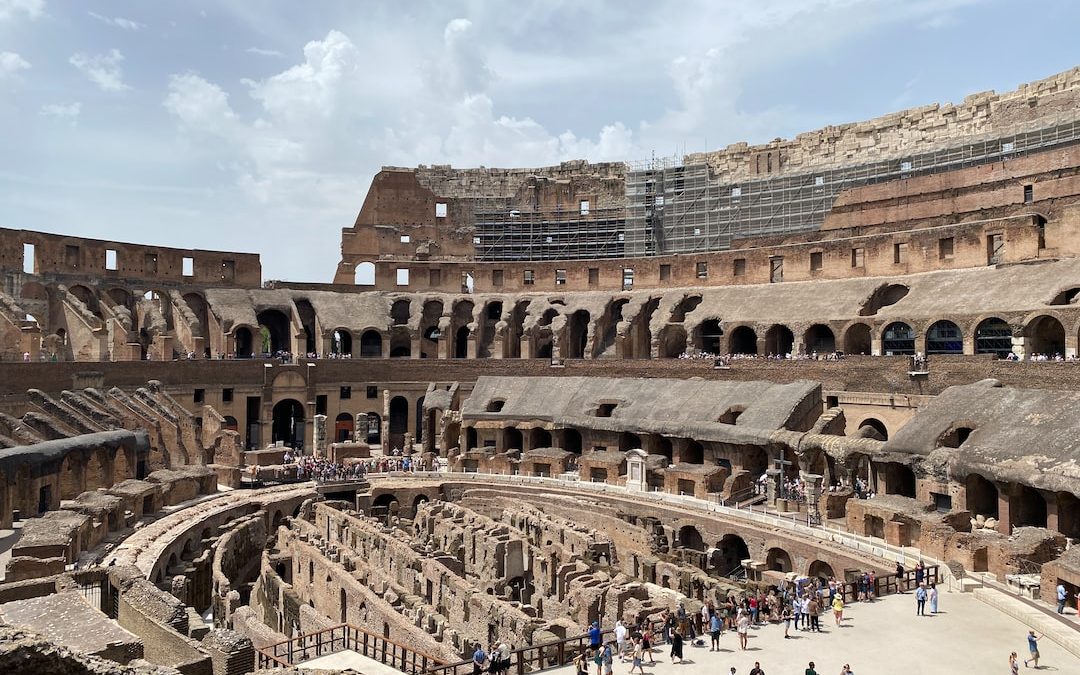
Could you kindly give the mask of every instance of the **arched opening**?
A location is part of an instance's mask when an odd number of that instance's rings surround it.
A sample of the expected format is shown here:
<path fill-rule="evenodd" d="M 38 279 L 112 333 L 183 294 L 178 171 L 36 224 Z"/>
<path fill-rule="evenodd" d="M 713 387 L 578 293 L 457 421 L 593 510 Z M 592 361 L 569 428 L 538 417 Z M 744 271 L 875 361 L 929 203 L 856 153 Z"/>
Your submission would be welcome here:
<path fill-rule="evenodd" d="M 700 333 L 699 348 L 704 352 L 709 354 L 718 355 L 722 354 L 722 342 L 723 332 L 719 320 L 715 319 L 709 319 L 700 324 Z"/>
<path fill-rule="evenodd" d="M 862 437 L 871 438 L 882 441 L 888 440 L 888 430 L 886 426 L 881 420 L 874 418 L 866 418 L 860 425 L 860 434 Z M 865 428 L 869 428 L 873 433 L 868 433 L 865 431 L 861 431 Z"/>
<path fill-rule="evenodd" d="M 224 429 L 232 431 L 238 431 L 238 420 L 234 417 L 230 415 L 226 415 L 224 418 Z"/>
<path fill-rule="evenodd" d="M 988 518 L 999 518 L 999 497 L 996 485 L 979 474 L 969 474 L 965 480 L 965 488 L 967 509 L 974 515 L 981 515 Z"/>
<path fill-rule="evenodd" d="M 491 358 L 494 354 L 494 342 L 498 323 L 502 317 L 503 305 L 502 301 L 494 301 L 488 303 L 484 308 L 478 332 L 477 354 L 478 358 Z"/>
<path fill-rule="evenodd" d="M 704 541 L 701 534 L 695 526 L 687 525 L 680 528 L 679 533 L 679 545 L 683 548 L 698 551 L 704 551 Z"/>
<path fill-rule="evenodd" d="M 407 329 L 397 328 L 391 333 L 389 358 L 407 358 L 411 356 L 411 340 Z"/>
<path fill-rule="evenodd" d="M 343 412 L 338 414 L 335 420 L 335 429 L 334 434 L 335 442 L 346 442 L 353 438 L 354 427 L 355 423 L 351 414 L 347 412 Z"/>
<path fill-rule="evenodd" d="M 720 576 L 729 577 L 738 572 L 742 567 L 742 561 L 750 558 L 748 546 L 743 538 L 735 534 L 726 534 L 717 544 L 710 556 L 710 561 L 713 568 Z"/>
<path fill-rule="evenodd" d="M 967 441 L 975 427 L 962 424 L 951 426 L 945 433 L 940 436 L 937 443 L 938 447 L 958 448 Z"/>
<path fill-rule="evenodd" d="M 1074 539 L 1080 537 L 1080 499 L 1071 493 L 1063 492 L 1058 492 L 1055 496 L 1057 503 L 1058 523 L 1057 530 L 1066 536 Z"/>
<path fill-rule="evenodd" d="M 303 448 L 305 424 L 305 414 L 303 405 L 294 399 L 284 399 L 273 406 L 272 443 L 282 442 L 285 446 L 298 449 Z"/>
<path fill-rule="evenodd" d="M 686 351 L 686 330 L 680 325 L 666 325 L 660 332 L 658 338 L 658 353 L 661 358 L 676 358 Z"/>
<path fill-rule="evenodd" d="M 1065 331 L 1060 321 L 1051 316 L 1043 315 L 1032 320 L 1025 329 L 1025 335 L 1027 339 L 1027 353 L 1047 355 L 1051 356 L 1064 354 Z"/>
<path fill-rule="evenodd" d="M 339 607 L 340 623 L 347 623 L 347 595 L 345 589 L 340 589 L 339 594 Z"/>
<path fill-rule="evenodd" d="M 686 444 L 681 451 L 680 456 L 681 463 L 698 464 L 703 464 L 704 460 L 704 449 L 701 443 L 695 440 L 688 440 Z"/>
<path fill-rule="evenodd" d="M 926 337 L 926 354 L 963 354 L 963 339 L 959 328 L 954 322 L 947 320 L 939 320 L 929 327 Z"/>
<path fill-rule="evenodd" d="M 908 294 L 909 288 L 899 284 L 889 284 L 877 288 L 870 296 L 860 309 L 859 316 L 873 316 L 882 308 L 896 304 Z"/>
<path fill-rule="evenodd" d="M 383 509 L 389 509 L 397 500 L 393 493 L 382 493 L 373 500 L 372 504 L 374 508 Z"/>
<path fill-rule="evenodd" d="M 566 429 L 564 433 L 564 449 L 570 452 L 580 455 L 582 451 L 582 438 L 580 432 L 575 429 Z"/>
<path fill-rule="evenodd" d="M 980 322 L 975 331 L 975 354 L 993 354 L 1000 358 L 1006 358 L 1012 351 L 1012 330 L 1010 325 L 1002 319 L 995 317 L 991 317 Z"/>
<path fill-rule="evenodd" d="M 523 447 L 523 439 L 521 431 L 515 427 L 506 427 L 504 430 L 504 451 L 509 452 L 513 450 L 521 450 Z"/>
<path fill-rule="evenodd" d="M 730 354 L 747 355 L 756 355 L 758 352 L 756 332 L 751 328 L 747 326 L 740 326 L 733 330 L 730 337 Z"/>
<path fill-rule="evenodd" d="M 419 358 L 439 358 L 439 340 L 444 337 L 439 326 L 444 306 L 442 301 L 426 301 L 423 306 L 420 328 L 421 341 Z"/>
<path fill-rule="evenodd" d="M 572 313 L 568 318 L 566 330 L 566 341 L 564 355 L 567 358 L 577 359 L 584 358 L 588 335 L 588 329 L 590 318 L 589 312 L 585 310 L 579 310 Z"/>
<path fill-rule="evenodd" d="M 785 550 L 777 547 L 768 549 L 766 557 L 766 566 L 768 570 L 781 572 L 785 573 L 792 572 L 793 568 L 790 556 Z"/>
<path fill-rule="evenodd" d="M 640 437 L 635 434 L 627 432 L 622 432 L 619 437 L 619 450 L 623 452 L 633 449 L 641 449 L 642 445 Z"/>
<path fill-rule="evenodd" d="M 850 326 L 845 333 L 844 340 L 844 352 L 847 354 L 867 355 L 871 354 L 871 330 L 869 325 L 861 323 L 857 323 Z"/>
<path fill-rule="evenodd" d="M 392 448 L 407 451 L 412 449 L 405 449 L 405 435 L 408 431 L 409 405 L 407 399 L 402 396 L 397 396 L 390 399 L 389 410 L 389 440 Z"/>
<path fill-rule="evenodd" d="M 320 348 L 318 344 L 318 334 L 316 324 L 316 313 L 313 305 L 307 298 L 301 298 L 294 301 L 297 314 L 304 336 L 304 344 L 303 348 L 305 354 L 314 354 L 319 352 Z"/>
<path fill-rule="evenodd" d="M 374 286 L 376 277 L 376 268 L 373 262 L 361 262 L 354 267 L 354 284 L 364 286 Z"/>
<path fill-rule="evenodd" d="M 535 448 L 545 448 L 553 446 L 553 441 L 551 433 L 547 429 L 536 427 L 529 430 L 530 438 L 530 447 Z"/>
<path fill-rule="evenodd" d="M 780 324 L 775 324 L 768 329 L 765 336 L 765 350 L 767 355 L 786 355 L 792 353 L 793 350 L 794 338 L 791 330 L 785 326 Z"/>
<path fill-rule="evenodd" d="M 291 351 L 291 336 L 289 320 L 283 312 L 275 309 L 270 309 L 257 313 L 257 320 L 259 325 L 266 328 L 267 334 L 261 347 L 264 352 L 274 353 Z"/>
<path fill-rule="evenodd" d="M 235 349 L 235 356 L 239 358 L 249 358 L 253 356 L 253 338 L 251 330 L 245 326 L 241 326 L 236 329 L 234 333 Z"/>
<path fill-rule="evenodd" d="M 468 343 L 470 332 L 469 328 L 466 326 L 460 326 L 455 334 L 454 357 L 460 359 L 468 358 Z"/>
<path fill-rule="evenodd" d="M 342 327 L 333 331 L 331 338 L 331 353 L 337 356 L 347 356 L 351 357 L 352 353 L 352 336 L 350 332 Z"/>
<path fill-rule="evenodd" d="M 885 355 L 913 355 L 915 352 L 915 335 L 913 330 L 908 324 L 901 322 L 894 322 L 885 327 L 883 334 L 883 338 L 882 345 Z"/>
<path fill-rule="evenodd" d="M 423 443 L 424 425 L 424 405 L 425 397 L 421 396 L 416 402 L 415 407 L 415 443 Z"/>
<path fill-rule="evenodd" d="M 669 465 L 673 462 L 674 453 L 672 440 L 670 438 L 663 436 L 658 436 L 654 448 L 654 454 L 660 455 L 666 458 Z"/>
<path fill-rule="evenodd" d="M 88 310 L 96 316 L 101 318 L 101 314 L 96 295 L 90 289 L 85 286 L 79 285 L 73 285 L 68 288 L 69 292 L 85 305 Z"/>
<path fill-rule="evenodd" d="M 409 299 L 399 299 L 394 301 L 391 308 L 391 315 L 392 325 L 397 326 L 406 326 L 409 320 L 411 304 Z"/>
<path fill-rule="evenodd" d="M 465 428 L 466 436 L 466 451 L 473 450 L 478 447 L 478 438 L 476 429 L 470 426 Z"/>
<path fill-rule="evenodd" d="M 836 343 L 833 331 L 827 326 L 820 324 L 816 324 L 808 328 L 804 336 L 804 343 L 808 353 L 830 354 L 836 351 Z"/>
<path fill-rule="evenodd" d="M 1022 485 L 1017 485 L 1014 501 L 1015 506 L 1012 510 L 1013 516 L 1012 523 L 1014 527 L 1020 527 L 1027 526 L 1045 528 L 1047 524 L 1047 502 L 1040 492 L 1030 486 Z"/>
<path fill-rule="evenodd" d="M 808 576 L 814 578 L 821 578 L 819 579 L 827 580 L 835 577 L 834 572 L 830 564 L 821 560 L 815 560 L 810 565 L 808 569 Z"/>
<path fill-rule="evenodd" d="M 381 427 L 381 416 L 374 412 L 368 412 L 364 418 L 365 426 L 360 430 L 363 432 L 366 443 L 371 446 L 376 446 L 381 445 L 382 434 Z"/>
<path fill-rule="evenodd" d="M 360 343 L 360 356 L 363 358 L 380 358 L 382 355 L 382 336 L 377 330 L 367 330 L 362 333 Z"/>

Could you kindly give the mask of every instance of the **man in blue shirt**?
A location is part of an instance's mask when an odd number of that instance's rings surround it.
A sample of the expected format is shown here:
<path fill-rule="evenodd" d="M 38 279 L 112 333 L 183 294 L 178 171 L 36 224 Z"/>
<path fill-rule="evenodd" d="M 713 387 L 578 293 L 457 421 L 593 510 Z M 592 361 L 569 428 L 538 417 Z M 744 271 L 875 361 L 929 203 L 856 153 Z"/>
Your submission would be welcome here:
<path fill-rule="evenodd" d="M 479 642 L 476 644 L 476 648 L 472 657 L 473 671 L 473 675 L 479 675 L 482 673 L 484 664 L 487 660 L 487 656 Z"/>
<path fill-rule="evenodd" d="M 925 585 L 921 585 L 916 589 L 917 611 L 917 615 L 925 616 L 925 607 L 927 596 L 927 591 Z"/>
<path fill-rule="evenodd" d="M 1056 588 L 1057 604 L 1057 614 L 1063 614 L 1067 598 L 1067 592 L 1063 584 L 1059 583 Z"/>
<path fill-rule="evenodd" d="M 588 632 L 590 643 L 590 648 L 594 650 L 598 649 L 601 645 L 601 636 L 602 634 L 599 625 L 599 623 L 594 621 L 591 626 Z"/>

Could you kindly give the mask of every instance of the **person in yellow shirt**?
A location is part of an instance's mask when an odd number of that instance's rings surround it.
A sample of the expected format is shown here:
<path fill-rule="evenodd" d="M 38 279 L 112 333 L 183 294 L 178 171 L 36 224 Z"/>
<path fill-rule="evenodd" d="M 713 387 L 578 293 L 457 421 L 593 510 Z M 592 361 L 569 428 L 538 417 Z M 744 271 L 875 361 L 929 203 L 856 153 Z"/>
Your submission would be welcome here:
<path fill-rule="evenodd" d="M 836 626 L 840 627 L 843 617 L 843 612 L 844 604 L 841 595 L 837 593 L 834 597 L 832 605 Z"/>

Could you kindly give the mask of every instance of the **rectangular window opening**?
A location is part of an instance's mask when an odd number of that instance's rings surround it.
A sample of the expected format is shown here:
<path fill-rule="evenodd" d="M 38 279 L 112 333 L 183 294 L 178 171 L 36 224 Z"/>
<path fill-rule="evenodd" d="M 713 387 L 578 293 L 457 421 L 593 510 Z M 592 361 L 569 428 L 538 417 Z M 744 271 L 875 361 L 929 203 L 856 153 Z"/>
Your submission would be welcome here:
<path fill-rule="evenodd" d="M 200 404 L 204 403 L 205 397 L 205 389 L 201 388 L 197 388 L 194 390 L 193 403 Z"/>
<path fill-rule="evenodd" d="M 194 259 L 191 257 L 186 257 L 186 256 L 182 258 L 182 276 L 187 277 L 194 277 Z"/>
<path fill-rule="evenodd" d="M 411 242 L 411 239 L 410 235 L 400 235 L 400 243 L 406 243 L 406 244 Z"/>
<path fill-rule="evenodd" d="M 36 249 L 35 244 L 28 243 L 24 243 L 23 250 L 23 272 L 27 274 L 36 274 Z"/>
<path fill-rule="evenodd" d="M 861 247 L 851 249 L 851 264 L 852 268 L 862 268 L 864 264 L 865 249 Z"/>
<path fill-rule="evenodd" d="M 409 268 L 396 268 L 396 286 L 409 286 Z"/>
<path fill-rule="evenodd" d="M 580 215 L 588 215 L 590 211 L 590 204 L 589 200 L 581 200 L 579 204 L 579 211 Z"/>
<path fill-rule="evenodd" d="M 67 245 L 65 248 L 65 266 L 70 269 L 78 269 L 80 265 L 80 247 L 73 245 Z"/>
<path fill-rule="evenodd" d="M 741 276 L 745 276 L 746 270 L 746 258 L 736 258 L 733 262 L 733 275 L 737 277 Z"/>
<path fill-rule="evenodd" d="M 316 406 L 315 414 L 320 415 L 326 415 L 328 408 L 328 395 L 316 395 Z"/>
<path fill-rule="evenodd" d="M 342 400 L 347 400 L 351 399 L 351 386 L 340 386 L 339 397 Z"/>
<path fill-rule="evenodd" d="M 599 268 L 593 267 L 588 269 L 588 283 L 591 287 L 599 284 Z"/>
<path fill-rule="evenodd" d="M 504 276 L 503 270 L 492 270 L 492 287 L 499 287 L 503 286 Z"/>
<path fill-rule="evenodd" d="M 222 391 L 222 403 L 232 403 L 234 396 L 234 390 L 231 388 L 224 388 Z"/>
<path fill-rule="evenodd" d="M 439 202 L 435 204 L 435 214 L 436 218 L 443 218 L 447 217 L 448 210 L 446 203 Z"/>
<path fill-rule="evenodd" d="M 474 285 L 474 278 L 471 272 L 463 271 L 461 274 L 461 292 L 469 294 L 473 293 Z"/>
<path fill-rule="evenodd" d="M 566 269 L 555 269 L 555 285 L 566 285 Z"/>
<path fill-rule="evenodd" d="M 441 270 L 437 269 L 430 269 L 428 273 L 429 279 L 429 285 L 433 287 L 437 287 L 441 285 Z"/>
<path fill-rule="evenodd" d="M 378 396 L 378 387 L 374 385 L 370 385 L 366 387 L 366 399 L 376 399 Z"/>
<path fill-rule="evenodd" d="M 954 237 L 939 238 L 939 259 L 941 260 L 952 259 L 954 252 Z"/>
<path fill-rule="evenodd" d="M 632 290 L 634 282 L 634 268 L 623 268 L 623 290 Z"/>
<path fill-rule="evenodd" d="M 893 248 L 894 256 L 894 264 L 905 264 L 907 256 L 907 243 L 895 243 Z"/>
<path fill-rule="evenodd" d="M 1033 185 L 1029 184 L 1024 186 L 1024 203 L 1029 204 L 1033 203 Z"/>
<path fill-rule="evenodd" d="M 671 277 L 671 264 L 661 264 L 659 270 L 659 275 L 660 281 L 668 281 Z"/>
<path fill-rule="evenodd" d="M 696 277 L 699 279 L 706 279 L 708 276 L 708 262 L 702 261 L 696 263 Z"/>
<path fill-rule="evenodd" d="M 153 253 L 148 253 L 144 255 L 143 273 L 150 275 L 156 275 L 158 272 L 158 255 Z"/>
<path fill-rule="evenodd" d="M 223 260 L 221 266 L 221 280 L 227 282 L 233 282 L 235 279 L 235 260 Z"/>
<path fill-rule="evenodd" d="M 810 252 L 810 271 L 816 271 L 823 269 L 823 252 Z"/>
<path fill-rule="evenodd" d="M 523 285 L 533 285 L 535 281 L 535 274 L 533 270 L 528 269 L 523 271 Z"/>
<path fill-rule="evenodd" d="M 105 269 L 108 271 L 116 271 L 118 267 L 117 251 L 114 249 L 106 249 L 105 254 Z"/>
<path fill-rule="evenodd" d="M 996 265 L 1002 262 L 1004 250 L 1004 243 L 1003 234 L 998 233 L 987 235 L 987 265 Z"/>

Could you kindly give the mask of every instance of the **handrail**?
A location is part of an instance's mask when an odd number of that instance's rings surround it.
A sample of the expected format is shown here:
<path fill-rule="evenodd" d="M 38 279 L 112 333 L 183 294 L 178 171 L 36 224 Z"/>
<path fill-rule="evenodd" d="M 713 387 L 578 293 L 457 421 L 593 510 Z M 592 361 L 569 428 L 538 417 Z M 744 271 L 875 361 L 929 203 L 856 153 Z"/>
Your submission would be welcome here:
<path fill-rule="evenodd" d="M 444 664 L 442 660 L 420 650 L 407 646 L 358 626 L 344 623 L 318 631 L 301 635 L 260 648 L 256 649 L 256 668 L 290 667 L 300 662 L 349 649 L 405 673 L 417 675 Z"/>

